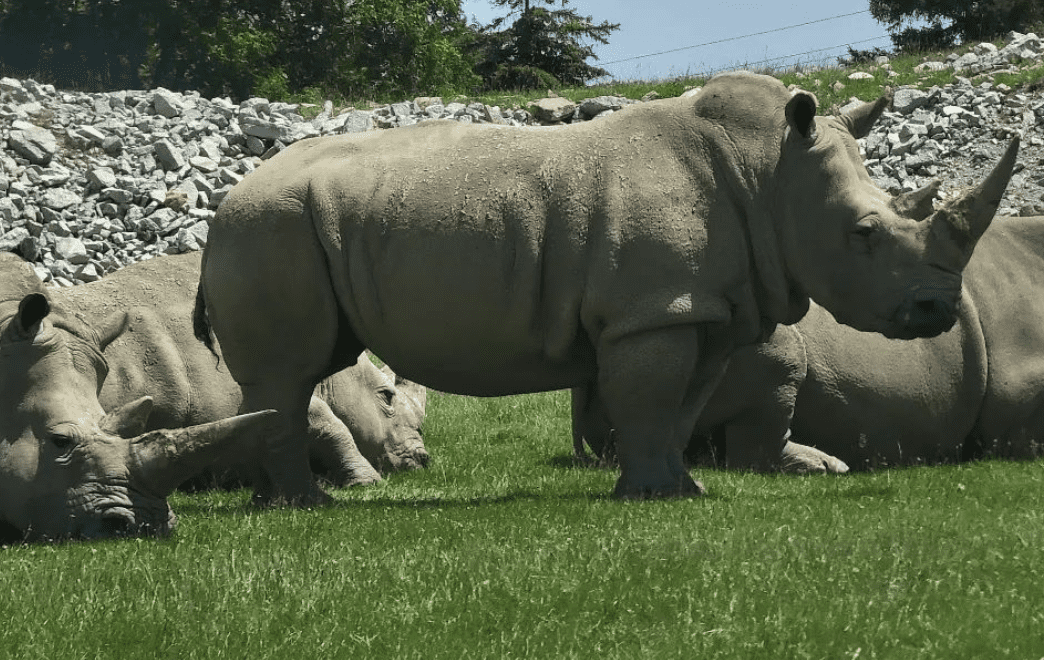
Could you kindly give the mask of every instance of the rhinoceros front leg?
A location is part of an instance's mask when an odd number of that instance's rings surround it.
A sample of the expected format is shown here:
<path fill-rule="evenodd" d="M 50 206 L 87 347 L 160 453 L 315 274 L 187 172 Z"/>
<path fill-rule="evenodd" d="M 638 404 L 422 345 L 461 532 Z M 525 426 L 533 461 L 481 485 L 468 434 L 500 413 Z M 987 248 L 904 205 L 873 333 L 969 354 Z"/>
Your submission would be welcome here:
<path fill-rule="evenodd" d="M 382 480 L 381 476 L 360 452 L 350 430 L 333 412 L 327 403 L 317 396 L 312 396 L 308 414 L 309 427 L 308 431 L 310 456 L 317 473 L 334 485 L 339 487 L 374 484 Z"/>
<path fill-rule="evenodd" d="M 590 382 L 580 386 L 574 387 L 571 392 L 572 430 L 575 458 L 584 463 L 594 463 L 611 464 L 616 462 L 615 448 L 612 440 L 613 430 L 598 392 L 596 382 Z M 587 453 L 587 446 L 594 452 L 594 458 Z"/>
<path fill-rule="evenodd" d="M 683 460 L 683 453 L 699 415 L 724 373 L 732 347 L 721 333 L 697 325 L 669 327 L 626 336 L 601 347 L 598 354 L 598 389 L 613 426 L 616 452 L 622 470 L 613 495 L 624 498 L 699 495 L 704 493 L 703 485 L 691 478 Z"/>

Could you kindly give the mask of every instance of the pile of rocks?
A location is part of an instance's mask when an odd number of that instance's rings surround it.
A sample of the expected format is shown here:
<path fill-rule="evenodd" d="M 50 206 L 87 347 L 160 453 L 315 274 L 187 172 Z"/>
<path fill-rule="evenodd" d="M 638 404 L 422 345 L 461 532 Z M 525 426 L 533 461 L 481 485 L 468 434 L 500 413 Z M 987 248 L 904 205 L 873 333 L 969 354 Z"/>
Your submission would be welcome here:
<path fill-rule="evenodd" d="M 1044 215 L 1044 177 L 1042 151 L 1044 144 L 1044 97 L 1039 92 L 1015 91 L 1003 84 L 994 84 L 992 77 L 998 73 L 1017 73 L 1021 67 L 1039 66 L 1044 58 L 1044 41 L 1034 34 L 1011 32 L 1006 37 L 1006 45 L 1000 48 L 991 43 L 978 44 L 965 54 L 952 53 L 942 61 L 926 61 L 914 68 L 919 71 L 954 70 L 956 84 L 924 90 L 908 87 L 896 89 L 892 111 L 885 114 L 868 137 L 861 141 L 869 172 L 879 186 L 892 192 L 913 190 L 932 178 L 943 178 L 945 193 L 974 184 L 1002 153 L 1007 141 L 1017 134 L 1024 138 L 1016 174 L 1011 183 L 1000 214 Z M 874 63 L 895 76 L 887 56 L 878 56 Z M 853 80 L 875 77 L 863 72 L 854 72 L 847 77 Z"/>
<path fill-rule="evenodd" d="M 954 190 L 974 184 L 997 160 L 1010 139 L 1018 134 L 1023 138 L 1017 170 L 1001 210 L 1002 214 L 1044 214 L 1044 187 L 1044 169 L 1039 168 L 1044 161 L 1044 96 L 1014 92 L 1005 85 L 985 81 L 974 85 L 970 79 L 958 77 L 957 84 L 925 91 L 902 87 L 894 93 L 893 111 L 886 112 L 871 134 L 861 141 L 868 171 L 881 188 L 895 192 L 919 188 L 932 178 L 944 178 L 944 190 Z"/>
<path fill-rule="evenodd" d="M 237 105 L 225 98 L 205 99 L 194 93 L 178 94 L 165 89 L 88 94 L 61 92 L 48 85 L 0 78 L 0 250 L 15 251 L 31 261 L 43 280 L 64 286 L 92 281 L 129 263 L 158 255 L 199 249 L 206 244 L 208 221 L 228 191 L 269 157 L 297 140 L 318 136 L 388 129 L 435 119 L 516 126 L 594 120 L 637 102 L 619 97 L 598 97 L 578 103 L 553 97 L 535 102 L 529 111 L 422 98 L 366 110 L 350 109 L 335 113 L 330 102 L 313 118 L 305 119 L 300 106 L 254 98 Z M 868 169 L 880 187 L 893 191 L 912 190 L 939 176 L 950 189 L 975 183 L 990 169 L 1013 134 L 1025 136 L 1018 168 L 1001 212 L 1044 214 L 1044 96 L 1014 91 L 983 78 L 981 73 L 1042 60 L 1044 45 L 1035 35 L 1011 34 L 1004 49 L 983 43 L 968 54 L 924 67 L 952 67 L 969 77 L 959 77 L 957 84 L 925 91 L 902 87 L 896 91 L 894 106 L 862 142 Z"/>
<path fill-rule="evenodd" d="M 253 98 L 238 105 L 221 98 L 207 100 L 194 93 L 180 94 L 165 89 L 88 94 L 61 92 L 46 84 L 3 78 L 0 87 L 0 251 L 15 251 L 32 262 L 43 280 L 64 286 L 93 281 L 117 268 L 152 256 L 200 249 L 206 243 L 208 220 L 229 190 L 265 160 L 295 141 L 311 137 L 405 126 L 432 119 L 452 119 L 468 123 L 493 123 L 518 126 L 532 122 L 531 113 L 477 104 L 443 103 L 439 98 L 426 98 L 365 110 L 349 109 L 334 116 L 331 102 L 315 117 L 306 121 L 299 106 Z"/>
<path fill-rule="evenodd" d="M 993 43 L 981 43 L 975 46 L 972 51 L 961 55 L 953 53 L 943 62 L 931 61 L 920 64 L 914 69 L 936 71 L 952 68 L 956 71 L 970 75 L 999 71 L 1023 62 L 1040 60 L 1044 52 L 1044 42 L 1035 34 L 1023 34 L 1012 32 L 1006 36 L 1007 45 L 999 49 Z"/>

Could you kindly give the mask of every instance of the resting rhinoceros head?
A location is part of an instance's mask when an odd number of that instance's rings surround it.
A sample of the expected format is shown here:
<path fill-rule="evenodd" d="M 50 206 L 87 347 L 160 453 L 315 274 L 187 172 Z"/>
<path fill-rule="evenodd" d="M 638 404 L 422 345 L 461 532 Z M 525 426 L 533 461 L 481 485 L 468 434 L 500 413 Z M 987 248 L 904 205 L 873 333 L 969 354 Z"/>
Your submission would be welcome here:
<path fill-rule="evenodd" d="M 355 365 L 334 374 L 320 384 L 317 391 L 338 418 L 342 420 L 352 432 L 360 452 L 372 466 L 383 472 L 416 469 L 427 465 L 429 457 L 424 445 L 421 430 L 425 412 L 426 392 L 424 387 L 399 377 L 388 368 L 379 369 L 363 353 Z"/>
<path fill-rule="evenodd" d="M 394 441 L 390 447 L 386 445 L 382 461 L 387 461 L 388 466 L 395 470 L 411 469 L 427 466 L 430 457 L 425 448 L 421 429 L 426 412 L 427 391 L 425 387 L 396 374 L 386 364 L 381 371 L 394 385 L 397 393 L 392 403 L 392 413 L 391 418 Z"/>
<path fill-rule="evenodd" d="M 937 335 L 954 325 L 962 286 L 962 272 L 978 240 L 993 218 L 1012 173 L 1019 141 L 1013 141 L 998 165 L 982 184 L 935 212 L 931 203 L 939 184 L 894 198 L 874 185 L 865 167 L 855 138 L 864 137 L 888 104 L 887 96 L 836 117 L 816 117 L 816 97 L 806 92 L 796 92 L 784 109 L 787 123 L 779 165 L 776 207 L 785 217 L 783 235 L 786 269 L 802 291 L 847 325 L 901 339 Z"/>
<path fill-rule="evenodd" d="M 165 498 L 175 487 L 216 459 L 238 434 L 262 430 L 269 412 L 173 431 L 161 430 L 142 434 L 153 401 L 147 396 L 106 414 L 96 398 L 108 370 L 102 350 L 124 330 L 128 321 L 125 312 L 114 314 L 96 327 L 52 312 L 48 296 L 42 289 L 0 304 L 0 520 L 5 523 L 5 532 L 26 540 L 103 537 L 139 534 L 167 534 L 176 522 Z"/>

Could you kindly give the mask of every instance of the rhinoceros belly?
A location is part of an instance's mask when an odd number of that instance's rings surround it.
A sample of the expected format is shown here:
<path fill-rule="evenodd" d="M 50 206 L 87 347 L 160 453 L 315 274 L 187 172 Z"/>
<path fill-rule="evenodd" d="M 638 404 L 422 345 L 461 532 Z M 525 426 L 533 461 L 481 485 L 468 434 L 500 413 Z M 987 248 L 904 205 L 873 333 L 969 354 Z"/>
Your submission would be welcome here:
<path fill-rule="evenodd" d="M 469 227 L 435 229 L 420 223 L 409 228 L 385 229 L 381 235 L 344 241 L 338 262 L 331 264 L 338 297 L 356 336 L 401 375 L 433 388 L 456 393 L 490 396 L 568 388 L 589 378 L 594 371 L 594 352 L 579 322 L 580 287 L 571 267 L 557 264 L 542 246 L 502 231 L 482 231 Z"/>

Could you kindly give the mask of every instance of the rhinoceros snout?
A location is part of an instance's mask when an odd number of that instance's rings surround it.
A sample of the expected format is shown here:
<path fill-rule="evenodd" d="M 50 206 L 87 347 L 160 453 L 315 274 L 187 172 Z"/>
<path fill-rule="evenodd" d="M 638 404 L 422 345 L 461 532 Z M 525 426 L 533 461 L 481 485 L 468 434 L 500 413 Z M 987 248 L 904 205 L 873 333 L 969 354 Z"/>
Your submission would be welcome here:
<path fill-rule="evenodd" d="M 901 310 L 899 328 L 893 337 L 901 339 L 925 338 L 939 335 L 953 327 L 957 319 L 957 302 L 944 299 L 934 298 L 911 301 Z"/>
<path fill-rule="evenodd" d="M 430 461 L 430 456 L 425 449 L 420 449 L 414 452 L 414 460 L 422 467 L 426 468 Z"/>
<path fill-rule="evenodd" d="M 135 530 L 135 523 L 133 519 L 123 515 L 107 515 L 102 518 L 101 525 L 101 536 L 106 537 L 111 537 L 130 536 Z"/>

